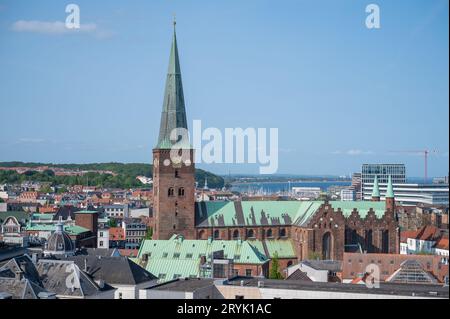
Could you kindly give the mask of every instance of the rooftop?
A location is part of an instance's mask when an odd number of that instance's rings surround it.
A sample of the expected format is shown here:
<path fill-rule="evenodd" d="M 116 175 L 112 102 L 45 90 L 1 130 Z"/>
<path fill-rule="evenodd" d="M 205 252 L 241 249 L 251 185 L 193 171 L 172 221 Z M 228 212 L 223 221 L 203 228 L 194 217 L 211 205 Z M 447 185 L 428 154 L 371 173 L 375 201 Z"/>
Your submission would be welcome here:
<path fill-rule="evenodd" d="M 147 289 L 157 290 L 172 291 L 178 291 L 193 292 L 204 287 L 208 287 L 214 284 L 214 279 L 177 279 L 172 281 L 170 281 Z"/>
<path fill-rule="evenodd" d="M 369 288 L 364 285 L 353 284 L 333 283 L 311 282 L 306 281 L 284 280 L 276 280 L 252 278 L 248 278 L 236 277 L 226 282 L 227 284 L 235 286 L 240 286 L 243 280 L 243 287 L 258 287 L 258 282 L 263 282 L 264 288 L 298 290 L 312 290 L 317 291 L 340 292 L 352 293 L 371 294 L 396 295 L 403 296 L 430 297 L 449 298 L 449 287 L 444 287 L 441 285 L 426 285 L 406 284 L 380 283 L 380 288 Z"/>

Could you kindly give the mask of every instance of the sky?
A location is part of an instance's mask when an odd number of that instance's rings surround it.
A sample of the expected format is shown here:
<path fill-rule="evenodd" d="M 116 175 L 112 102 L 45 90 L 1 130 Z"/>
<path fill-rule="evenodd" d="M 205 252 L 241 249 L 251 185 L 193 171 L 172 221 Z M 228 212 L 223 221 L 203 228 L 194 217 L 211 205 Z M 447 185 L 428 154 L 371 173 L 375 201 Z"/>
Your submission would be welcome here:
<path fill-rule="evenodd" d="M 152 148 L 157 140 L 171 40 L 173 14 L 177 21 L 177 35 L 188 121 L 191 129 L 193 120 L 202 120 L 202 127 L 231 128 L 278 128 L 279 164 L 278 173 L 314 175 L 321 174 L 346 175 L 360 170 L 363 163 L 406 163 L 407 176 L 418 177 L 424 175 L 424 159 L 418 150 L 436 150 L 429 157 L 429 176 L 448 175 L 449 159 L 449 0 L 366 0 L 323 0 L 319 1 L 281 0 L 189 0 L 90 0 L 54 1 L 0 0 L 0 161 L 24 161 L 64 163 L 121 162 L 151 162 Z M 203 168 L 219 174 L 258 173 L 258 164 L 198 164 Z M 73 32 L 63 28 L 67 15 L 65 8 L 68 3 L 78 4 L 81 15 L 81 30 Z M 379 5 L 381 29 L 366 28 L 366 6 L 371 3 Z"/>

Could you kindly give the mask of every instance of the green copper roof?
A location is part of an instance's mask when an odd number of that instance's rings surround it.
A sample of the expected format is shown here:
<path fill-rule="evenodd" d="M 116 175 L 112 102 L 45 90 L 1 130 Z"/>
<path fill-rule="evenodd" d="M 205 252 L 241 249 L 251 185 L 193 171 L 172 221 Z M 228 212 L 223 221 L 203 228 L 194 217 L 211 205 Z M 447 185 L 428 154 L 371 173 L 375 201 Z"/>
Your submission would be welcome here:
<path fill-rule="evenodd" d="M 290 225 L 294 224 L 301 225 L 307 222 L 309 219 L 317 210 L 323 202 L 319 201 L 252 201 L 232 202 L 226 201 L 222 202 L 218 201 L 213 201 L 209 202 L 198 202 L 196 208 L 197 220 L 200 221 L 198 225 L 200 227 L 223 226 L 227 227 L 236 226 L 253 226 Z"/>
<path fill-rule="evenodd" d="M 159 282 L 169 281 L 180 277 L 183 278 L 196 278 L 200 277 L 200 259 L 192 260 L 194 259 L 165 259 L 155 258 L 149 260 L 145 268 L 149 272 L 155 276 L 159 278 Z"/>
<path fill-rule="evenodd" d="M 375 177 L 373 187 L 372 197 L 380 197 L 380 193 L 379 189 L 378 178 L 376 174 Z"/>
<path fill-rule="evenodd" d="M 273 258 L 277 253 L 278 258 L 296 258 L 296 254 L 294 250 L 293 244 L 291 240 L 279 239 L 281 240 L 263 240 L 265 241 L 253 240 L 247 242 L 254 247 L 261 253 L 265 255 L 269 258 Z"/>
<path fill-rule="evenodd" d="M 157 145 L 156 146 L 157 149 L 170 149 L 173 144 L 170 138 L 170 135 L 173 130 L 177 128 L 182 128 L 187 129 L 187 123 L 181 73 L 176 36 L 175 27 L 175 22 L 174 25 L 174 30 L 167 77 L 160 126 L 160 131 Z"/>
<path fill-rule="evenodd" d="M 370 210 L 372 208 L 377 218 L 382 218 L 385 212 L 385 202 L 363 201 L 330 201 L 330 204 L 335 211 L 336 211 L 340 208 L 345 218 L 349 217 L 354 209 L 358 210 L 360 218 L 365 218 Z"/>
<path fill-rule="evenodd" d="M 261 264 L 266 262 L 266 257 L 261 254 L 245 241 L 235 240 L 189 240 L 174 236 L 172 239 L 166 240 L 144 240 L 138 253 L 138 258 L 141 258 L 143 254 L 149 254 L 149 259 L 154 258 L 179 259 L 197 259 L 203 256 L 210 257 L 213 252 L 223 250 L 224 252 L 225 258 L 234 259 L 234 263 L 253 264 Z"/>
<path fill-rule="evenodd" d="M 36 213 L 32 215 L 32 219 L 35 220 L 53 220 L 53 218 L 55 214 L 54 213 L 44 214 L 40 214 Z"/>
<path fill-rule="evenodd" d="M 287 226 L 292 225 L 303 226 L 307 225 L 310 220 L 324 202 L 322 201 L 244 201 L 240 202 L 220 201 L 212 201 L 208 202 L 196 202 L 196 213 L 197 227 L 237 227 L 244 226 L 248 227 L 255 226 Z M 336 212 L 340 207 L 345 217 L 350 216 L 354 208 L 358 210 L 360 217 L 364 218 L 372 207 L 378 219 L 382 217 L 385 211 L 385 202 L 359 201 L 331 201 L 330 204 Z"/>
<path fill-rule="evenodd" d="M 5 212 L 0 212 L 0 224 L 4 222 L 8 217 L 13 217 L 17 219 L 19 223 L 25 224 L 26 223 L 29 221 L 31 215 L 29 213 L 22 211 L 9 211 Z"/>
<path fill-rule="evenodd" d="M 33 225 L 29 225 L 26 227 L 26 231 L 47 231 L 51 232 L 56 230 L 56 226 L 53 224 L 31 224 Z M 64 226 L 64 231 L 68 233 L 70 235 L 78 235 L 82 233 L 89 232 L 89 229 L 87 229 L 83 227 L 75 225 L 71 226 Z"/>
<path fill-rule="evenodd" d="M 178 277 L 200 277 L 200 257 L 205 256 L 209 261 L 212 257 L 212 253 L 218 251 L 223 250 L 225 259 L 233 259 L 235 264 L 254 264 L 261 265 L 267 262 L 268 258 L 264 255 L 264 250 L 261 251 L 247 241 L 235 240 L 187 240 L 179 236 L 174 235 L 170 240 L 144 240 L 141 245 L 136 262 L 140 264 L 143 254 L 148 254 L 148 261 L 145 267 L 149 272 L 160 278 L 160 281 L 172 280 Z"/>
<path fill-rule="evenodd" d="M 392 180 L 391 175 L 389 175 L 387 188 L 385 197 L 388 198 L 394 198 L 394 194 Z"/>

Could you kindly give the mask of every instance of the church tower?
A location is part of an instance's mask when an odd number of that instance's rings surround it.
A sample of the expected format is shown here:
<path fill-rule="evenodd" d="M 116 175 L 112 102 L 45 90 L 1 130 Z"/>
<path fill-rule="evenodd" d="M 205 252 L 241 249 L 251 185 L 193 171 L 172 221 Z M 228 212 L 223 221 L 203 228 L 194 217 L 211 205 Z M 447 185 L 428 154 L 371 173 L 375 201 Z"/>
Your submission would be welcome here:
<path fill-rule="evenodd" d="M 187 123 L 180 67 L 175 27 L 177 22 L 174 22 L 174 30 L 164 97 L 160 126 L 159 138 L 156 146 L 153 150 L 153 214 L 154 218 L 153 239 L 165 240 L 175 234 L 182 235 L 187 239 L 195 239 L 195 178 L 194 151 L 189 141 L 187 133 Z"/>
<path fill-rule="evenodd" d="M 394 193 L 392 180 L 391 175 L 389 175 L 388 180 L 387 188 L 385 196 L 386 208 L 386 210 L 391 212 L 395 212 L 396 207 L 395 202 L 395 197 Z"/>

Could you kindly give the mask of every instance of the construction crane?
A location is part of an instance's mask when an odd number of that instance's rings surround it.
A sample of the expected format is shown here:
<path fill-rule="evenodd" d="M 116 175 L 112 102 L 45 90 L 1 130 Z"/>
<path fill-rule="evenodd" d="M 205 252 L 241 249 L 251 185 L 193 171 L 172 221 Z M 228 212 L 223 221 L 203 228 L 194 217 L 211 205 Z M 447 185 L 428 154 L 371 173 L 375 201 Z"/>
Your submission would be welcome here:
<path fill-rule="evenodd" d="M 399 151 L 391 151 L 391 153 L 403 153 L 424 155 L 424 182 L 426 183 L 428 179 L 428 155 L 431 154 L 438 153 L 438 151 L 434 150 L 412 150 L 414 151 L 406 150 L 403 150 Z"/>

